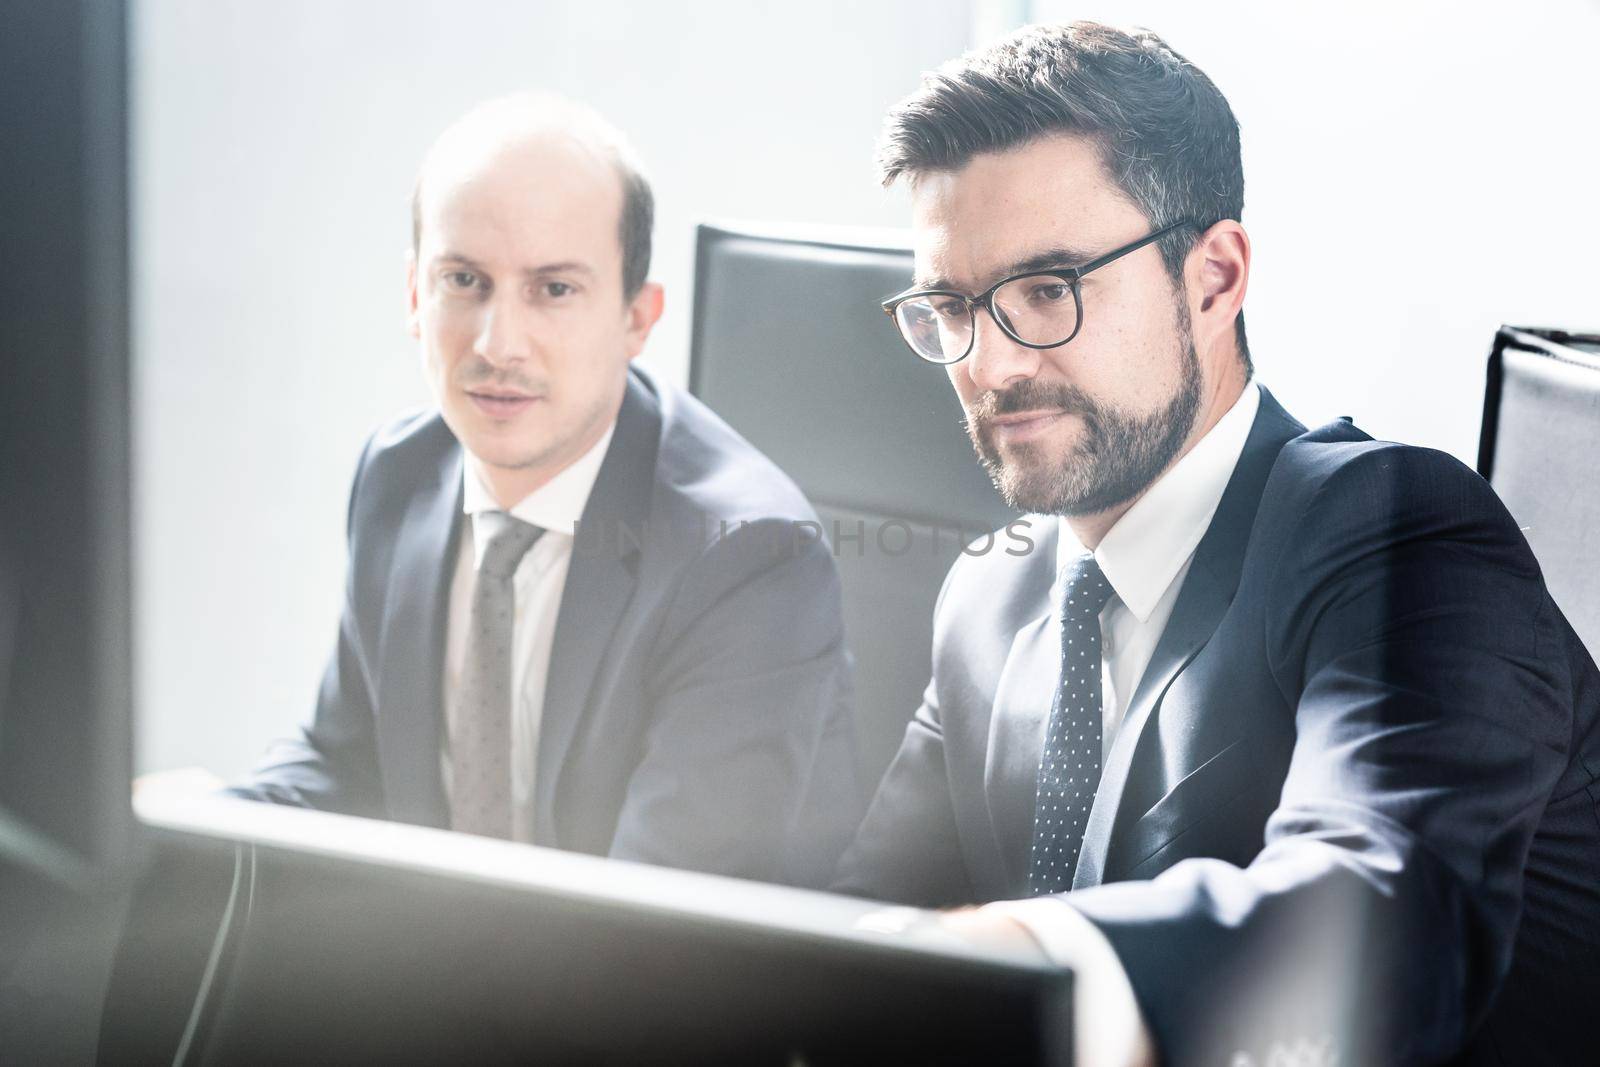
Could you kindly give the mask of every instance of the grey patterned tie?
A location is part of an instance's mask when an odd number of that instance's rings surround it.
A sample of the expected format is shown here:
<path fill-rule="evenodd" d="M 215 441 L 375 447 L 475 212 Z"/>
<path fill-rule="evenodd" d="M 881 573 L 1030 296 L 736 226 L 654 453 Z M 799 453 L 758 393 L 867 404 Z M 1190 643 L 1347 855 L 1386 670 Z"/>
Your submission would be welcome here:
<path fill-rule="evenodd" d="M 1100 778 L 1102 742 L 1102 665 L 1099 614 L 1114 591 L 1092 555 L 1087 554 L 1074 560 L 1067 572 L 1063 618 L 1061 678 L 1054 699 L 1038 775 L 1034 833 L 1029 868 L 1029 888 L 1032 895 L 1060 892 L 1070 889 L 1091 806 Z"/>
<path fill-rule="evenodd" d="M 513 705 L 512 645 L 515 613 L 514 574 L 521 560 L 544 531 L 499 511 L 482 514 L 475 529 L 489 531 L 472 598 L 464 664 L 457 706 L 449 740 L 451 767 L 451 826 L 454 830 L 500 838 L 511 837 L 511 713 Z"/>

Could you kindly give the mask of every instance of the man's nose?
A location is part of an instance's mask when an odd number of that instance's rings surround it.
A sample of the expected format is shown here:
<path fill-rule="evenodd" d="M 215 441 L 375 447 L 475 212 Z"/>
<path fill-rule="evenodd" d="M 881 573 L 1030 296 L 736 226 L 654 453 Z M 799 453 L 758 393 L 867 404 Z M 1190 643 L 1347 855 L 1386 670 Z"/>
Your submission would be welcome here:
<path fill-rule="evenodd" d="M 473 352 L 495 366 L 502 366 L 529 357 L 531 350 L 529 313 L 514 294 L 497 294 L 484 308 L 479 330 L 474 340 Z"/>
<path fill-rule="evenodd" d="M 967 372 L 974 385 L 983 390 L 999 390 L 1020 379 L 1032 378 L 1037 374 L 1040 362 L 1040 352 L 1017 343 L 1000 328 L 987 308 L 974 308 L 974 336 L 971 350 L 966 358 Z"/>

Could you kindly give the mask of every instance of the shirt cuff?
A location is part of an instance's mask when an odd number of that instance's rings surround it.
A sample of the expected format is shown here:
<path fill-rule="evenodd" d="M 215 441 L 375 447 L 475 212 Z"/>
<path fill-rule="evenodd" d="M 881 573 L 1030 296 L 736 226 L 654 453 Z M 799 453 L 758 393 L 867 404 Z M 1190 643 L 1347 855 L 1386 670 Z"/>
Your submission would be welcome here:
<path fill-rule="evenodd" d="M 1126 972 L 1107 938 L 1085 917 L 1062 898 L 1046 896 L 1033 899 L 993 902 L 982 909 L 1003 914 L 1024 926 L 1052 962 L 1074 970 L 1074 1063 L 1119 1067 L 1153 1067 L 1156 1061 L 1153 1039 L 1143 1019 Z"/>

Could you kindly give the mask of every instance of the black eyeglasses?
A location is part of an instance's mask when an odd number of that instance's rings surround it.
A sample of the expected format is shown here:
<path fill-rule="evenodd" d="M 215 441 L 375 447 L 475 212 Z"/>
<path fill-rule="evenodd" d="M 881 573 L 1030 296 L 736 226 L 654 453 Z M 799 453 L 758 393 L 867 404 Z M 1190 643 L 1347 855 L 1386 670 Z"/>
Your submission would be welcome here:
<path fill-rule="evenodd" d="M 1186 220 L 1164 227 L 1080 266 L 1033 271 L 1007 277 L 975 297 L 953 290 L 925 289 L 906 292 L 882 302 L 883 311 L 893 319 L 907 345 L 922 359 L 941 365 L 954 364 L 969 355 L 975 341 L 975 308 L 984 307 L 1007 337 L 1030 349 L 1050 349 L 1067 344 L 1078 334 L 1083 320 L 1080 281 L 1084 276 L 1193 222 Z"/>

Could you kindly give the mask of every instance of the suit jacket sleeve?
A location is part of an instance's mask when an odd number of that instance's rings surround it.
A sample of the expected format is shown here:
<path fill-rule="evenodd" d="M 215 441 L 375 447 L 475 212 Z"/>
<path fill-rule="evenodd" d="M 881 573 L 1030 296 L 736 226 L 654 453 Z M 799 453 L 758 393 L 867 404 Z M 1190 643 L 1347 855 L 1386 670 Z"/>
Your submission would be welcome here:
<path fill-rule="evenodd" d="M 1266 825 L 1264 848 L 1245 870 L 1209 858 L 1182 861 L 1153 880 L 1097 886 L 1066 898 L 1103 931 L 1121 957 L 1162 1052 L 1176 1062 L 1228 1061 L 1237 1049 L 1328 1047 L 1343 1062 L 1430 1063 L 1451 1055 L 1483 1016 L 1508 966 L 1519 914 L 1523 865 L 1540 814 L 1565 763 L 1571 735 L 1571 681 L 1537 565 L 1513 521 L 1481 478 L 1441 453 L 1392 447 L 1371 448 L 1338 468 L 1317 491 L 1278 558 L 1264 639 L 1273 673 L 1295 713 L 1296 741 L 1278 807 Z"/>
<path fill-rule="evenodd" d="M 838 575 L 827 544 L 810 538 L 797 545 L 794 523 L 770 520 L 740 525 L 735 533 L 713 540 L 685 574 L 651 658 L 647 726 L 641 754 L 628 786 L 609 854 L 614 857 L 764 880 L 816 886 L 825 880 L 859 816 L 848 657 L 844 644 Z"/>
<path fill-rule="evenodd" d="M 377 818 L 386 816 L 377 755 L 370 671 L 361 639 L 356 576 L 360 540 L 357 517 L 362 480 L 372 448 L 370 439 L 356 468 L 347 515 L 347 571 L 346 590 L 336 647 L 326 667 L 311 722 L 295 737 L 280 740 L 270 747 L 248 779 L 225 790 L 230 796 Z"/>
<path fill-rule="evenodd" d="M 950 906 L 971 903 L 976 899 L 961 851 L 951 795 L 936 674 L 906 730 L 899 749 L 878 788 L 863 823 L 839 863 L 831 890 L 845 894 L 926 907 Z M 935 605 L 935 648 L 939 645 L 941 607 L 951 579 L 948 574 Z"/>

